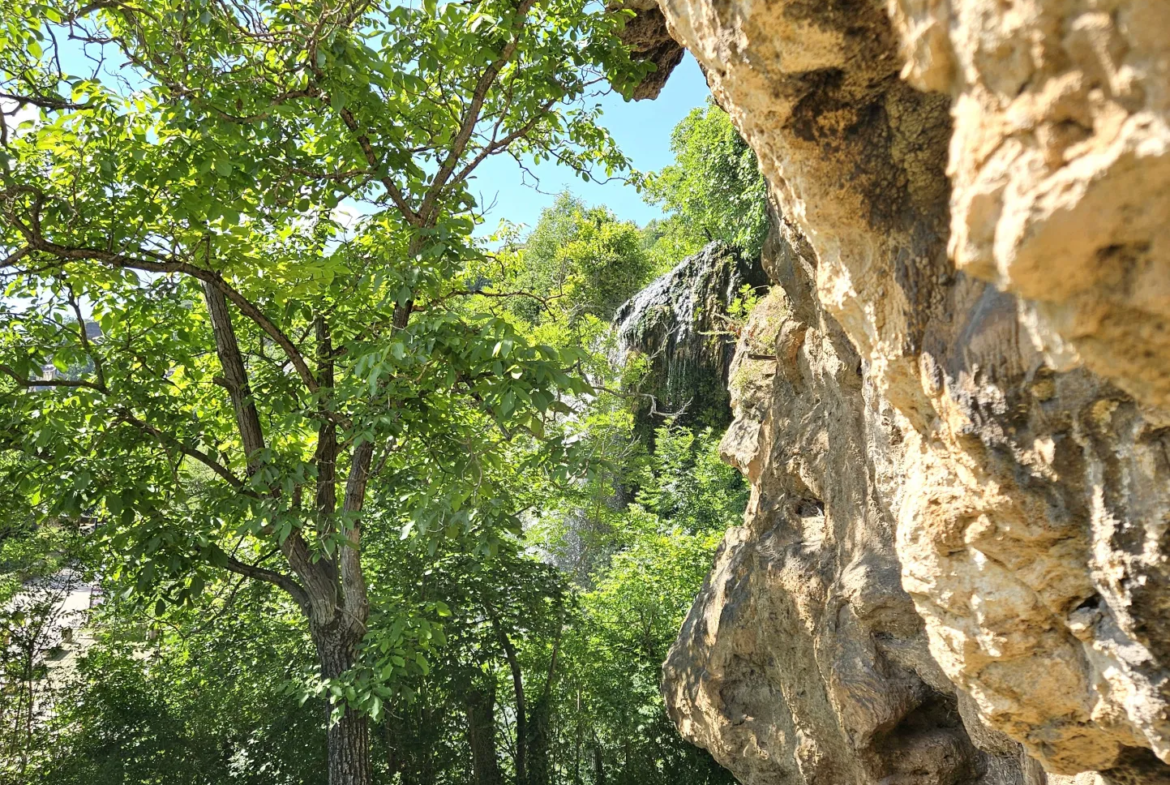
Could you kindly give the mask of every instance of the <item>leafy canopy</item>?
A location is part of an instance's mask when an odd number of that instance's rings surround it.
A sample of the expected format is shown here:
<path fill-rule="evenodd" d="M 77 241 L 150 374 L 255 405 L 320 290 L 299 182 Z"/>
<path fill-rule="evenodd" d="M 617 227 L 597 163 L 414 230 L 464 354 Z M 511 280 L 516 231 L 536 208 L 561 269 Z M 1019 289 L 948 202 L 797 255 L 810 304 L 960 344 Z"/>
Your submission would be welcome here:
<path fill-rule="evenodd" d="M 609 322 L 619 306 L 644 286 L 651 271 L 649 259 L 642 247 L 639 229 L 633 222 L 619 220 L 607 207 L 587 207 L 583 201 L 563 191 L 550 207 L 544 209 L 538 222 L 517 251 L 508 278 L 511 286 L 538 296 L 544 300 L 544 307 L 535 299 L 516 300 L 514 310 L 527 320 L 539 323 L 554 316 L 574 326 L 585 315 Z"/>
<path fill-rule="evenodd" d="M 160 2 L 149 5 L 16 1 L 0 11 L 0 92 L 37 117 L 0 137 L 0 269 L 6 294 L 0 310 L 0 447 L 9 454 L 3 479 L 43 515 L 96 520 L 109 547 L 103 574 L 153 612 L 203 602 L 212 577 L 224 570 L 281 587 L 308 618 L 322 661 L 322 684 L 335 705 L 378 715 L 398 676 L 424 668 L 434 612 L 398 587 L 372 584 L 363 568 L 363 532 L 393 532 L 400 541 L 465 542 L 476 554 L 491 552 L 520 525 L 510 477 L 528 471 L 569 472 L 567 445 L 544 434 L 548 420 L 566 408 L 560 398 L 590 390 L 573 368 L 580 353 L 532 342 L 515 324 L 483 306 L 492 295 L 468 269 L 480 255 L 470 236 L 479 215 L 470 188 L 478 164 L 499 153 L 555 158 L 583 172 L 627 166 L 587 100 L 606 75 L 622 86 L 638 75 L 612 31 L 621 20 L 581 0 L 502 0 L 409 6 L 390 2 Z M 363 216 L 354 228 L 341 225 L 340 210 Z M 113 73 L 91 61 L 127 63 Z"/>

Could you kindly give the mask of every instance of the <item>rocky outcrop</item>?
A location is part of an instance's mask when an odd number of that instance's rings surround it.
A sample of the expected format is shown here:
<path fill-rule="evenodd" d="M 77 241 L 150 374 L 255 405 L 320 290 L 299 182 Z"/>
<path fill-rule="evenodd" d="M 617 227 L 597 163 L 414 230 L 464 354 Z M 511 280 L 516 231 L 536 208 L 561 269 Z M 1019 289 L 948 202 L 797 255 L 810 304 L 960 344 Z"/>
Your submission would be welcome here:
<path fill-rule="evenodd" d="M 1169 5 L 1164 1 L 896 0 L 889 6 L 860 0 L 659 0 L 670 32 L 699 58 L 717 99 L 755 150 L 784 217 L 770 243 L 769 272 L 777 284 L 746 329 L 730 376 L 736 416 L 723 451 L 753 482 L 745 526 L 732 530 L 665 666 L 664 692 L 683 735 L 707 748 L 745 783 L 916 783 L 1170 782 L 1170 329 Z"/>
<path fill-rule="evenodd" d="M 977 747 L 961 719 L 958 694 L 930 656 L 922 621 L 900 585 L 892 515 L 877 493 L 879 466 L 872 460 L 890 447 L 873 441 L 888 432 L 873 422 L 889 415 L 867 390 L 861 358 L 837 323 L 826 315 L 813 295 L 814 254 L 789 228 L 795 247 L 774 234 L 765 250 L 770 270 L 778 284 L 753 312 L 734 359 L 730 384 L 738 416 L 723 441 L 724 456 L 746 474 L 754 488 L 745 526 L 729 532 L 709 578 L 666 665 L 665 686 L 671 713 L 684 735 L 703 746 L 748 785 L 779 783 L 1022 783 L 1024 760 L 1017 746 L 988 732 L 992 744 Z"/>
<path fill-rule="evenodd" d="M 748 260 L 723 243 L 712 242 L 699 252 L 688 257 L 647 286 L 619 308 L 613 318 L 614 365 L 626 368 L 627 384 L 639 397 L 636 409 L 640 421 L 650 428 L 662 425 L 665 415 L 698 424 L 725 427 L 729 421 L 728 376 L 736 345 L 735 322 L 729 315 L 729 309 L 741 296 L 741 289 L 747 285 L 752 296 L 768 282 L 758 260 Z"/>
<path fill-rule="evenodd" d="M 681 62 L 685 54 L 685 48 L 674 39 L 666 28 L 665 20 L 656 0 L 626 0 L 626 2 L 609 2 L 606 9 L 614 10 L 620 8 L 633 13 L 625 22 L 621 35 L 623 42 L 628 46 L 635 61 L 652 63 L 654 67 L 633 90 L 631 97 L 635 99 L 657 98 L 673 69 Z"/>
<path fill-rule="evenodd" d="M 1023 0 L 994 13 L 990 3 L 898 0 L 889 8 L 902 43 L 903 75 L 912 85 L 952 95 L 954 132 L 951 143 L 951 258 L 958 268 L 1022 296 L 1028 330 L 1057 367 L 1081 364 L 1118 384 L 1138 400 L 1165 409 L 1170 405 L 1170 194 L 1170 7 L 1166 0 L 1107 0 L 1092 2 Z"/>

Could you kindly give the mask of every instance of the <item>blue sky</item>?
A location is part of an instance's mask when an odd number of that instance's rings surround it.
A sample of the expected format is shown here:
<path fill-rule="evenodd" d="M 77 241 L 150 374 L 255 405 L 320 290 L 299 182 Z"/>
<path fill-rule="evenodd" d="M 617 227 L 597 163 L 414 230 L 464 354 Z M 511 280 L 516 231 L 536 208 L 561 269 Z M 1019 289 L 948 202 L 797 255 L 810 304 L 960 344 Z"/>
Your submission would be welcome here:
<path fill-rule="evenodd" d="M 642 224 L 663 214 L 659 209 L 646 203 L 632 186 L 616 180 L 603 185 L 584 182 L 566 167 L 551 162 L 529 168 L 540 180 L 538 189 L 525 184 L 526 177 L 510 157 L 498 156 L 480 165 L 471 188 L 482 206 L 495 202 L 480 233 L 493 233 L 501 219 L 534 227 L 542 209 L 552 203 L 557 193 L 567 189 L 590 204 L 605 204 L 620 218 Z M 689 53 L 673 73 L 659 97 L 651 101 L 625 101 L 614 93 L 599 100 L 604 112 L 601 122 L 612 134 L 635 168 L 642 171 L 656 170 L 673 161 L 669 137 L 675 125 L 693 108 L 704 105 L 710 90 L 695 60 Z"/>

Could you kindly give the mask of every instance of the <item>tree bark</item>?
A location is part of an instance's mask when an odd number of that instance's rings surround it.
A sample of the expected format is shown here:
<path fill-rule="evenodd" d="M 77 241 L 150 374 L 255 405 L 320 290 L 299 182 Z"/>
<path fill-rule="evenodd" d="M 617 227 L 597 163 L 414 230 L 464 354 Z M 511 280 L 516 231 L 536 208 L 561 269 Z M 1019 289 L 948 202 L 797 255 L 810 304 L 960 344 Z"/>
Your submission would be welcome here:
<path fill-rule="evenodd" d="M 223 385 L 229 392 L 246 457 L 248 474 L 253 474 L 258 468 L 257 455 L 264 447 L 264 438 L 258 412 L 252 397 L 247 375 L 224 295 L 221 291 L 209 283 L 204 283 L 203 287 L 216 346 L 217 354 L 223 373 Z"/>
<path fill-rule="evenodd" d="M 355 519 L 345 544 L 341 546 L 337 558 L 340 568 L 341 587 L 332 584 L 334 611 L 332 619 L 323 625 L 310 620 L 310 626 L 321 664 L 323 678 L 330 679 L 338 677 L 353 667 L 356 661 L 358 646 L 365 632 L 368 615 L 368 598 L 360 562 L 360 521 Z M 330 723 L 327 732 L 329 785 L 371 785 L 371 767 L 369 745 L 369 717 L 346 707 L 339 720 Z M 360 513 L 363 507 L 372 448 L 368 441 L 354 447 L 350 474 L 342 507 L 346 513 Z"/>
<path fill-rule="evenodd" d="M 327 735 L 329 762 L 328 767 L 330 785 L 368 785 L 371 781 L 370 769 L 368 716 L 347 710 L 340 720 L 329 728 Z"/>
<path fill-rule="evenodd" d="M 549 755 L 551 739 L 552 705 L 552 690 L 557 673 L 556 669 L 563 628 L 563 623 L 558 629 L 551 654 L 550 663 L 542 693 L 533 704 L 526 726 L 527 738 L 525 746 L 526 785 L 552 785 L 552 769 Z"/>
<path fill-rule="evenodd" d="M 329 723 L 327 734 L 329 785 L 371 785 L 371 773 L 369 745 L 369 723 L 368 716 L 347 708 L 338 721 L 331 723 L 331 710 L 327 707 L 326 718 Z M 326 678 L 335 678 L 351 668 L 355 662 L 357 645 L 360 638 L 353 635 L 342 625 L 334 623 L 323 627 L 311 625 L 312 634 L 322 667 L 322 675 Z"/>
<path fill-rule="evenodd" d="M 472 683 L 468 688 L 466 703 L 468 725 L 467 730 L 468 740 L 472 753 L 474 785 L 500 785 L 503 781 L 498 759 L 495 730 L 495 684 L 483 685 Z"/>
<path fill-rule="evenodd" d="M 576 693 L 576 734 L 574 754 L 574 772 L 573 781 L 574 785 L 581 785 L 581 763 L 582 733 L 583 731 L 581 717 L 581 693 L 579 688 Z"/>

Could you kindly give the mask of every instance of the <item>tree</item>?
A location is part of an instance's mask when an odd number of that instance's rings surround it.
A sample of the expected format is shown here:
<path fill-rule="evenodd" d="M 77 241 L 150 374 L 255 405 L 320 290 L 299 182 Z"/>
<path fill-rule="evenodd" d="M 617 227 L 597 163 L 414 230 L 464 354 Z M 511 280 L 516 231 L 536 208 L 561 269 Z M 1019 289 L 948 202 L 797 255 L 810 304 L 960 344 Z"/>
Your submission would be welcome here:
<path fill-rule="evenodd" d="M 735 781 L 704 752 L 684 742 L 670 722 L 659 689 L 661 666 L 704 579 L 724 530 L 739 521 L 748 497 L 742 476 L 719 460 L 717 439 L 710 430 L 697 433 L 674 426 L 661 428 L 656 435 L 655 450 L 639 468 L 637 501 L 624 510 L 613 535 L 618 551 L 594 575 L 592 588 L 581 595 L 582 616 L 566 642 L 567 684 L 579 697 L 566 696 L 563 702 L 579 704 L 577 721 L 591 728 L 595 783 L 605 781 L 620 785 L 646 785 L 650 783 L 727 783 Z"/>
<path fill-rule="evenodd" d="M 750 259 L 759 256 L 767 229 L 767 191 L 754 153 L 738 134 L 726 113 L 709 98 L 706 108 L 695 108 L 673 129 L 671 143 L 676 161 L 645 178 L 645 194 L 649 202 L 661 205 L 669 217 L 647 227 L 646 238 L 659 265 L 670 267 L 715 239 L 736 247 Z"/>
<path fill-rule="evenodd" d="M 50 727 L 57 734 L 50 759 L 24 781 L 60 785 L 116 785 L 157 782 L 173 785 L 312 785 L 326 781 L 325 731 L 320 721 L 323 701 L 289 689 L 314 662 L 313 646 L 302 623 L 272 585 L 235 576 L 211 585 L 212 598 L 197 607 L 176 609 L 148 633 L 140 615 L 111 595 L 100 607 L 100 624 L 92 631 L 97 639 L 78 659 L 78 675 L 62 696 Z"/>
<path fill-rule="evenodd" d="M 110 547 L 104 576 L 162 614 L 168 606 L 200 603 L 213 576 L 222 570 L 279 587 L 303 615 L 319 661 L 322 694 L 329 696 L 328 769 L 332 785 L 369 783 L 369 727 L 401 676 L 423 667 L 434 621 L 411 615 L 388 587 L 370 587 L 363 564 L 363 542 L 372 528 L 393 528 L 405 537 L 462 539 L 484 554 L 518 523 L 507 488 L 496 481 L 507 443 L 518 434 L 540 435 L 562 392 L 586 392 L 587 384 L 566 372 L 576 355 L 531 343 L 513 325 L 476 305 L 497 294 L 465 275 L 476 210 L 468 187 L 483 160 L 501 154 L 554 158 L 576 168 L 620 169 L 626 162 L 581 99 L 606 71 L 623 86 L 639 75 L 611 31 L 621 21 L 579 0 L 498 0 L 418 6 L 345 0 L 121 3 L 17 2 L 0 12 L 0 98 L 40 113 L 27 127 L 0 130 L 0 255 L 8 297 L 0 311 L 1 445 L 15 456 L 4 476 L 47 516 L 95 516 Z M 46 364 L 93 369 L 74 378 L 39 379 Z M 346 204 L 366 215 L 353 233 L 334 220 Z M 562 471 L 566 452 L 552 439 L 539 461 Z M 98 61 L 87 75 L 64 73 L 61 63 Z M 104 63 L 128 63 L 111 76 Z"/>
<path fill-rule="evenodd" d="M 507 706 L 511 724 L 503 740 L 509 754 L 516 784 L 529 785 L 552 782 L 548 754 L 553 690 L 561 665 L 560 646 L 565 630 L 577 615 L 573 596 L 566 578 L 555 568 L 520 552 L 515 543 L 503 544 L 497 558 L 488 561 L 471 559 L 465 554 L 451 554 L 427 572 L 426 593 L 452 609 L 449 640 L 429 680 L 430 688 L 448 696 L 446 705 L 467 707 L 466 741 L 472 757 L 472 780 L 479 785 L 503 782 L 498 760 L 496 706 Z"/>
<path fill-rule="evenodd" d="M 649 259 L 642 247 L 638 228 L 631 222 L 620 220 L 606 207 L 587 207 L 581 200 L 564 191 L 551 206 L 542 211 L 541 218 L 524 243 L 513 278 L 514 285 L 528 292 L 556 300 L 556 310 L 573 324 L 586 315 L 608 322 L 620 305 L 637 292 L 647 281 L 650 271 Z M 530 321 L 541 322 L 541 310 L 531 298 L 515 302 L 516 311 Z"/>

